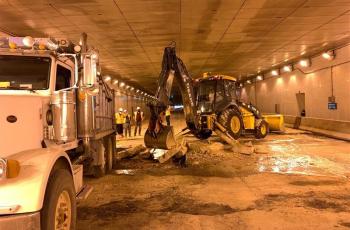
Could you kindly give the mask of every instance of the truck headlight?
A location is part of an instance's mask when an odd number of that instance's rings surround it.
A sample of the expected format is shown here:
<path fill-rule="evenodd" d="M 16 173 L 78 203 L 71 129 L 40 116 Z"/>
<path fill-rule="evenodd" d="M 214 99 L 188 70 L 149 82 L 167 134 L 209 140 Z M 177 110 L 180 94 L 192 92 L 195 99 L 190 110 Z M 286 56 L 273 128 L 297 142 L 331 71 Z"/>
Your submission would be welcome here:
<path fill-rule="evenodd" d="M 18 176 L 20 169 L 20 165 L 18 161 L 9 159 L 0 158 L 0 179 L 9 178 L 14 178 Z"/>

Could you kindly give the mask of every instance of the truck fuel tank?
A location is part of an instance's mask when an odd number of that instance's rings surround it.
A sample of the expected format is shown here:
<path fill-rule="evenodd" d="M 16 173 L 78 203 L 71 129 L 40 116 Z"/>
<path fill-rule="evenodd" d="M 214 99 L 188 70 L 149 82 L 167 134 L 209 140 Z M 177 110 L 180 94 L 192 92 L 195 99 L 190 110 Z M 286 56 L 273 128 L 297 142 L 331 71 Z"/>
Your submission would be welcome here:
<path fill-rule="evenodd" d="M 53 116 L 53 120 L 54 140 L 57 142 L 68 142 L 73 141 L 77 138 L 75 109 L 76 107 L 75 98 L 75 93 L 72 89 L 71 91 L 62 91 L 54 92 L 51 98 L 51 108 Z"/>

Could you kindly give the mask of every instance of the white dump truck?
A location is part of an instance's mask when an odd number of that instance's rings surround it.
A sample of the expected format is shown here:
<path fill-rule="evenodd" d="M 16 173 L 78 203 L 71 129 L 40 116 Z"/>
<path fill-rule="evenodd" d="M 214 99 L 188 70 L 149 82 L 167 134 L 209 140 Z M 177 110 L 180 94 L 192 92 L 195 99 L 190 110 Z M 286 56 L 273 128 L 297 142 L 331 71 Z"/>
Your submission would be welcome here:
<path fill-rule="evenodd" d="M 74 229 L 76 221 L 76 201 L 87 196 L 92 187 L 83 184 L 83 168 L 85 173 L 100 176 L 112 168 L 112 157 L 115 150 L 114 109 L 114 92 L 102 79 L 99 72 L 99 55 L 97 50 L 87 46 L 87 34 L 82 34 L 79 44 L 74 44 L 68 40 L 62 39 L 19 37 L 0 38 L 0 229 Z"/>

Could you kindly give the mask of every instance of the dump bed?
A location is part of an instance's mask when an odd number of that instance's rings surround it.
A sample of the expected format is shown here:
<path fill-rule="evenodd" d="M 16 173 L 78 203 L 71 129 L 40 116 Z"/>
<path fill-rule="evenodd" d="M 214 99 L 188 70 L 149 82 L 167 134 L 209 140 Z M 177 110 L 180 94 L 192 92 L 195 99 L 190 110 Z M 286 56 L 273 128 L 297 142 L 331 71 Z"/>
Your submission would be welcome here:
<path fill-rule="evenodd" d="M 115 111 L 115 99 L 114 90 L 110 88 L 109 87 L 102 79 L 100 76 L 99 81 L 99 91 L 98 95 L 95 96 L 95 107 L 94 105 L 95 111 L 95 139 L 98 139 L 111 133 L 114 132 L 114 127 L 115 121 L 114 117 Z"/>

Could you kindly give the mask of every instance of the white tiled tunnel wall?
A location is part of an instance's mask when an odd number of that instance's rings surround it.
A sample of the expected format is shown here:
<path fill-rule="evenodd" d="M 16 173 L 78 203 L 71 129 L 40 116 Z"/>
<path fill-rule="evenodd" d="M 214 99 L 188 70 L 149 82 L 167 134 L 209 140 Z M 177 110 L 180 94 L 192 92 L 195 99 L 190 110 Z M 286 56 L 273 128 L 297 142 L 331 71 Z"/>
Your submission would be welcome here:
<path fill-rule="evenodd" d="M 303 68 L 303 72 L 310 72 L 315 71 L 314 73 L 304 74 L 298 70 L 295 70 L 290 73 L 284 73 L 279 77 L 275 77 L 267 76 L 266 80 L 247 85 L 242 90 L 242 100 L 246 102 L 250 102 L 256 105 L 262 111 L 268 113 L 274 113 L 276 104 L 280 105 L 280 112 L 285 115 L 300 116 L 296 96 L 297 92 L 305 93 L 305 104 L 306 116 L 318 118 L 350 121 L 350 44 L 340 49 L 336 50 L 336 57 L 333 61 L 326 60 L 319 56 L 312 59 L 312 65 L 307 68 Z M 333 66 L 333 86 L 334 94 L 338 106 L 337 110 L 328 110 L 328 97 L 331 96 L 331 68 L 316 71 L 315 70 Z"/>

